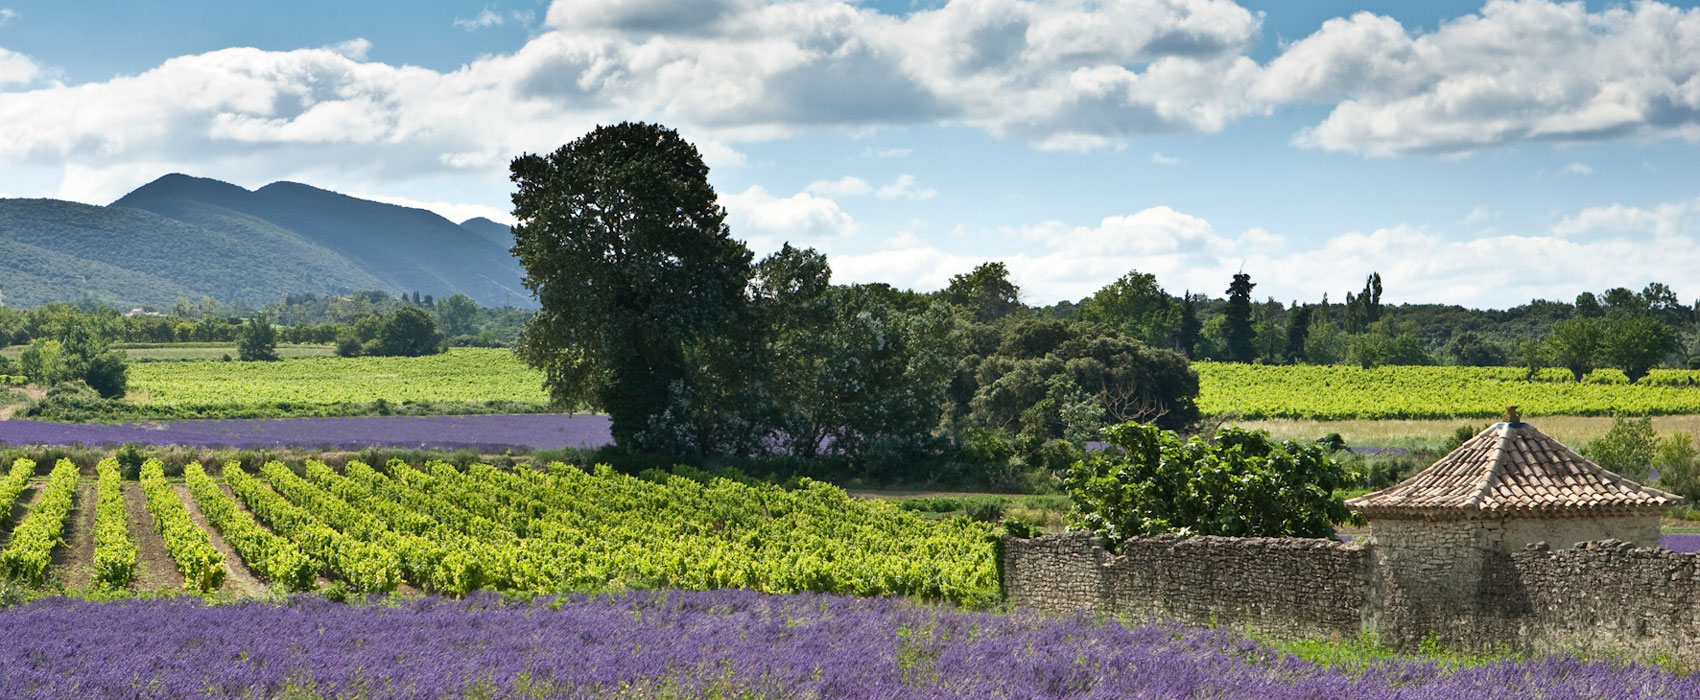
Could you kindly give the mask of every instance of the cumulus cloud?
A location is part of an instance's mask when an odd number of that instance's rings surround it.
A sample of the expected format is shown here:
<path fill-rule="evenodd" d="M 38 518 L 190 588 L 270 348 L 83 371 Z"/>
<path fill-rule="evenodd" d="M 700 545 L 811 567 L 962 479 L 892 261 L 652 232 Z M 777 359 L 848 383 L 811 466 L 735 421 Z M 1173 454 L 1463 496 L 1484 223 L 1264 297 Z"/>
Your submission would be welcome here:
<path fill-rule="evenodd" d="M 1591 167 L 1583 163 L 1578 162 L 1574 162 L 1565 166 L 1563 170 L 1566 174 L 1585 175 L 1591 175 L 1594 171 Z"/>
<path fill-rule="evenodd" d="M 1159 152 L 1153 152 L 1149 158 L 1153 164 L 1165 166 L 1174 166 L 1180 164 L 1181 160 L 1178 158 L 1167 156 Z"/>
<path fill-rule="evenodd" d="M 1553 235 L 1565 237 L 1585 236 L 1591 234 L 1650 234 L 1663 237 L 1700 233 L 1700 197 L 1686 201 L 1662 203 L 1650 209 L 1618 204 L 1586 208 L 1561 220 L 1550 229 Z"/>
<path fill-rule="evenodd" d="M 0 8 L 0 26 L 4 26 L 18 17 L 18 13 L 9 8 Z"/>
<path fill-rule="evenodd" d="M 1 49 L 0 167 L 74 167 L 106 183 L 146 162 L 189 172 L 270 167 L 270 179 L 327 174 L 326 186 L 376 191 L 375 183 L 459 173 L 502 186 L 504 164 L 515 154 L 549 150 L 598 124 L 632 118 L 680 127 L 715 167 L 744 162 L 735 145 L 819 128 L 850 132 L 913 124 L 963 126 L 1048 149 L 1090 150 L 1157 132 L 1208 132 L 1295 101 L 1333 104 L 1328 117 L 1296 138 L 1304 146 L 1372 155 L 1453 154 L 1520 140 L 1700 138 L 1700 11 L 1650 2 L 1590 12 L 1580 4 L 1493 0 L 1480 11 L 1422 35 L 1372 13 L 1332 20 L 1261 67 L 1245 55 L 1261 36 L 1261 17 L 1227 0 L 960 0 L 895 16 L 846 0 L 563 0 L 550 6 L 537 34 L 512 53 L 486 56 L 448 72 L 368 61 L 365 40 L 291 52 L 236 48 L 174 58 L 141 73 L 76 85 L 49 84 L 31 58 Z M 892 197 L 925 199 L 933 191 L 911 181 L 886 190 Z M 910 149 L 869 147 L 865 158 L 902 158 Z M 466 23 L 510 21 L 489 8 Z"/>
<path fill-rule="evenodd" d="M 896 199 L 900 198 L 915 201 L 930 199 L 938 195 L 935 189 L 918 185 L 915 176 L 908 174 L 901 174 L 891 183 L 881 187 L 874 192 L 875 196 L 882 199 Z"/>
<path fill-rule="evenodd" d="M 1462 219 L 1458 222 L 1467 225 L 1475 225 L 1486 224 L 1501 217 L 1502 212 L 1488 205 L 1478 204 Z"/>
<path fill-rule="evenodd" d="M 747 241 L 756 250 L 774 249 L 781 240 L 816 241 L 853 235 L 859 228 L 853 217 L 842 209 L 833 199 L 808 192 L 800 192 L 789 197 L 776 197 L 760 186 L 753 186 L 740 193 L 722 194 L 719 201 L 728 213 L 727 221 L 736 236 Z"/>
<path fill-rule="evenodd" d="M 870 146 L 864 149 L 860 155 L 861 158 L 868 159 L 899 159 L 906 158 L 913 153 L 913 149 L 907 148 L 875 148 Z"/>
<path fill-rule="evenodd" d="M 1479 13 L 1443 22 L 1438 30 L 1427 33 L 1410 32 L 1389 17 L 1364 13 L 1328 21 L 1316 32 L 1286 47 L 1267 67 L 1257 89 L 1265 100 L 1335 103 L 1327 118 L 1294 138 L 1302 146 L 1378 156 L 1424 153 L 1458 155 L 1488 147 L 1522 141 L 1580 142 L 1606 139 L 1678 137 L 1700 142 L 1700 9 L 1681 9 L 1653 1 L 1589 12 L 1581 2 L 1560 4 L 1541 0 L 1489 0 Z"/>
<path fill-rule="evenodd" d="M 1325 292 L 1337 299 L 1361 287 L 1366 274 L 1379 271 L 1385 281 L 1390 303 L 1417 302 L 1505 308 L 1538 298 L 1569 299 L 1578 291 L 1661 281 L 1672 285 L 1683 299 L 1700 297 L 1700 282 L 1692 281 L 1691 270 L 1700 265 L 1700 198 L 1642 208 L 1619 205 L 1581 209 L 1544 235 L 1459 234 L 1429 227 L 1399 224 L 1368 231 L 1346 231 L 1321 240 L 1296 242 L 1258 227 L 1231 236 L 1217 231 L 1207 220 L 1167 207 L 1153 207 L 1129 215 L 1108 217 L 1093 225 L 1071 225 L 1055 221 L 991 231 L 964 231 L 976 243 L 968 248 L 954 248 L 907 235 L 886 241 L 873 250 L 831 255 L 836 280 L 886 283 L 926 290 L 942 288 L 950 278 L 988 260 L 1005 262 L 1030 304 L 1082 299 L 1131 270 L 1152 273 L 1171 294 L 1187 290 L 1221 296 L 1233 274 L 1242 269 L 1252 274 L 1256 298 L 1315 301 Z"/>
<path fill-rule="evenodd" d="M 34 81 L 41 73 L 40 67 L 27 56 L 0 48 L 0 85 L 11 83 L 28 83 Z"/>
<path fill-rule="evenodd" d="M 892 241 L 876 250 L 832 254 L 835 278 L 846 281 L 885 282 L 922 289 L 941 289 L 952 275 L 960 274 L 989 259 L 1004 262 L 1030 302 L 1048 303 L 1063 299 L 1078 300 L 1133 269 L 1156 274 L 1165 287 L 1211 289 L 1224 284 L 1246 255 L 1273 251 L 1285 244 L 1284 238 L 1256 228 L 1235 236 L 1220 235 L 1206 220 L 1161 206 L 1122 216 L 1107 217 L 1094 226 L 1070 225 L 1055 221 L 991 231 L 962 232 L 980 242 L 970 251 L 946 249 L 911 236 Z M 1000 249 L 1002 253 L 982 252 Z"/>
<path fill-rule="evenodd" d="M 486 6 L 479 14 L 469 19 L 457 17 L 453 22 L 454 26 L 459 27 L 469 32 L 476 31 L 484 28 L 503 25 L 505 18 L 493 11 L 490 7 Z"/>
<path fill-rule="evenodd" d="M 807 186 L 805 190 L 811 194 L 827 196 L 850 196 L 870 194 L 874 190 L 868 183 L 860 178 L 847 175 L 835 181 L 817 181 Z"/>

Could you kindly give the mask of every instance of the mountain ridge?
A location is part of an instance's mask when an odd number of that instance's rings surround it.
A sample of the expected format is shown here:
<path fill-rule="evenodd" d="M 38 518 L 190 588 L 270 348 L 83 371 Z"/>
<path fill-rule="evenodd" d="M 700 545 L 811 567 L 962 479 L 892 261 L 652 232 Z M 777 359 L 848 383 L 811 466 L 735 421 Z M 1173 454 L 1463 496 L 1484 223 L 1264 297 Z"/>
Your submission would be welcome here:
<path fill-rule="evenodd" d="M 8 305 L 27 306 L 92 297 L 118 305 L 162 306 L 184 297 L 209 296 L 227 302 L 268 303 L 290 293 L 341 294 L 358 290 L 379 290 L 398 294 L 416 291 L 440 298 L 463 292 L 484 306 L 536 306 L 521 284 L 522 270 L 501 239 L 507 228 L 488 220 L 466 227 L 426 210 L 366 200 L 301 183 L 279 181 L 252 191 L 220 180 L 172 173 L 143 185 L 104 207 L 50 199 L 0 199 L 0 268 L 0 291 Z"/>

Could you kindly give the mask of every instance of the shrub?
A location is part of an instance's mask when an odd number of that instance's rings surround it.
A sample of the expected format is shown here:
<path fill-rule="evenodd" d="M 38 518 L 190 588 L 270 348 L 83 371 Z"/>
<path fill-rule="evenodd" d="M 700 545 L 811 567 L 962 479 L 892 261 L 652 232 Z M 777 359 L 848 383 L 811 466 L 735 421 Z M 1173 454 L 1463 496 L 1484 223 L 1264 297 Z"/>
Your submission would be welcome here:
<path fill-rule="evenodd" d="M 1659 446 L 1659 440 L 1651 425 L 1651 417 L 1644 416 L 1635 418 L 1618 415 L 1613 418 L 1613 426 L 1606 434 L 1584 446 L 1582 450 L 1583 454 L 1606 469 L 1636 481 L 1645 481 Z"/>
<path fill-rule="evenodd" d="M 279 359 L 276 353 L 276 331 L 265 314 L 259 314 L 243 324 L 237 342 L 238 356 L 243 361 L 275 361 Z"/>
<path fill-rule="evenodd" d="M 1070 470 L 1068 485 L 1075 507 L 1071 524 L 1117 542 L 1135 535 L 1164 533 L 1284 537 L 1334 537 L 1334 523 L 1345 521 L 1351 515 L 1334 491 L 1350 483 L 1350 476 L 1319 445 L 1270 440 L 1267 433 L 1228 428 L 1207 440 L 1195 436 L 1183 442 L 1176 433 L 1130 422 L 1105 430 L 1110 449 L 1089 455 Z"/>

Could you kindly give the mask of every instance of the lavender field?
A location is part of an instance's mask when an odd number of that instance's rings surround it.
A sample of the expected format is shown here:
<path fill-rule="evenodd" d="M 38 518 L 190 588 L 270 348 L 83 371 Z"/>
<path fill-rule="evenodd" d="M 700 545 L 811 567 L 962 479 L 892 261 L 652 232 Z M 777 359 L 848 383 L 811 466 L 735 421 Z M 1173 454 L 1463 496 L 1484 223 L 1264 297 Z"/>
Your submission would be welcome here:
<path fill-rule="evenodd" d="M 57 597 L 0 612 L 0 698 L 122 697 L 127 698 L 447 698 L 451 697 L 532 698 L 1199 698 L 1271 700 L 1535 697 L 1552 699 L 1693 697 L 1700 694 L 1700 677 L 1683 678 L 1654 669 L 1551 658 L 1527 662 L 1504 661 L 1448 673 L 1428 662 L 1386 662 L 1352 674 L 1275 652 L 1229 632 L 1167 626 L 1131 628 L 1078 616 L 970 613 L 917 605 L 904 600 L 720 592 L 653 592 L 520 604 L 482 595 L 460 600 L 426 598 L 362 608 L 302 596 L 279 606 L 259 602 L 209 606 L 194 598 L 93 603 Z"/>
<path fill-rule="evenodd" d="M 420 416 L 388 416 L 333 418 L 191 420 L 108 424 L 82 424 L 19 420 L 0 420 L 0 441 L 14 445 L 104 445 L 123 444 L 248 447 L 356 448 L 378 446 L 419 448 L 500 450 L 508 448 L 549 449 L 565 447 L 599 447 L 612 443 L 608 417 L 590 414 L 518 414 L 512 415 Z"/>

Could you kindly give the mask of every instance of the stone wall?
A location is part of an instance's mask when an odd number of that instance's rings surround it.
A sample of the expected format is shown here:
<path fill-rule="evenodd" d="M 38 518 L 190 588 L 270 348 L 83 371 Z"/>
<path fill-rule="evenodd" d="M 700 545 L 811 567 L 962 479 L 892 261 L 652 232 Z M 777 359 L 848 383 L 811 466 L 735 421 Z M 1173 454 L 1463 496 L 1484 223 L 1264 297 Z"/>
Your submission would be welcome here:
<path fill-rule="evenodd" d="M 1640 657 L 1700 658 L 1700 554 L 1681 554 L 1655 548 L 1635 548 L 1625 542 L 1605 540 L 1562 551 L 1537 544 L 1508 556 L 1507 566 L 1489 573 L 1504 580 L 1496 587 L 1510 595 L 1503 608 L 1519 613 L 1509 617 L 1498 635 L 1519 637 L 1523 647 L 1538 651 L 1613 651 Z"/>
<path fill-rule="evenodd" d="M 1247 627 L 1269 635 L 1291 638 L 1352 637 L 1367 629 L 1388 644 L 1409 648 L 1431 635 L 1451 647 L 1536 651 L 1606 651 L 1640 657 L 1700 658 L 1700 554 L 1679 554 L 1609 539 L 1558 551 L 1539 543 L 1511 553 L 1472 545 L 1482 532 L 1413 524 L 1377 526 L 1374 540 L 1349 545 L 1328 540 L 1198 537 L 1133 538 L 1112 555 L 1095 536 L 1072 534 L 1005 541 L 1002 577 L 1006 599 L 1011 605 L 1060 612 L 1083 609 L 1118 615 Z M 1428 546 L 1458 545 L 1451 559 L 1433 555 Z"/>
<path fill-rule="evenodd" d="M 1014 605 L 1056 612 L 1085 609 L 1144 619 L 1171 619 L 1197 624 L 1247 625 L 1275 634 L 1293 637 L 1356 636 L 1361 628 L 1370 560 L 1367 548 L 1333 540 L 1162 536 L 1128 540 L 1119 555 L 1108 554 L 1098 537 L 1078 533 L 1004 542 L 1003 581 L 1006 600 Z"/>

